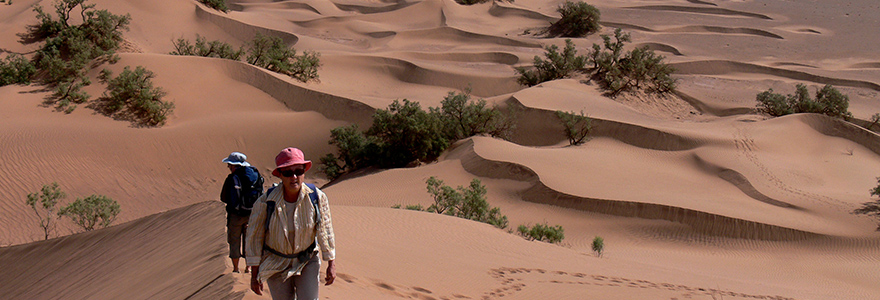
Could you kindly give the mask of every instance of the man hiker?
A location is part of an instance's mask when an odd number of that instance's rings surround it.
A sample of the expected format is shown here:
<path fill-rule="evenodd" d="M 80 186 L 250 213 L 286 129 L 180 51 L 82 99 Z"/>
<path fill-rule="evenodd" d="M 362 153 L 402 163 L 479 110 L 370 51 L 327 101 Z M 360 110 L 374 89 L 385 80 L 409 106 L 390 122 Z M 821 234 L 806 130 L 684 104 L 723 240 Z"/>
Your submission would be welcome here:
<path fill-rule="evenodd" d="M 227 221 L 227 239 L 230 249 L 229 255 L 233 265 L 233 272 L 238 273 L 239 269 L 238 263 L 241 257 L 245 255 L 244 235 L 246 235 L 249 216 L 254 202 L 263 192 L 263 179 L 258 170 L 246 162 L 247 157 L 243 153 L 233 152 L 227 157 L 221 161 L 226 164 L 230 172 L 223 185 L 220 198 L 222 202 L 226 203 Z M 244 273 L 248 273 L 248 267 L 245 267 Z"/>

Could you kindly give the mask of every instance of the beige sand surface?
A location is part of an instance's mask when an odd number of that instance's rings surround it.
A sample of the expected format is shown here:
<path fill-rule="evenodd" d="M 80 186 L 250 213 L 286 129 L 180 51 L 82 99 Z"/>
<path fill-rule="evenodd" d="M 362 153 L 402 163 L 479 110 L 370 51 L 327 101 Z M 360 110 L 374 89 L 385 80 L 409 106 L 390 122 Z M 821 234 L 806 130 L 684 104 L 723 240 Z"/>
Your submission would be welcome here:
<path fill-rule="evenodd" d="M 517 85 L 514 67 L 530 65 L 545 45 L 564 45 L 564 39 L 537 35 L 557 18 L 560 1 L 523 0 L 462 6 L 450 0 L 373 1 L 369 0 L 230 0 L 228 14 L 213 11 L 193 0 L 91 0 L 98 8 L 133 16 L 121 61 L 90 71 L 94 84 L 85 90 L 98 97 L 105 87 L 95 79 L 104 67 L 118 73 L 126 66 L 144 66 L 156 73 L 155 82 L 177 106 L 167 125 L 160 128 L 137 128 L 81 106 L 68 115 L 41 104 L 52 93 L 42 85 L 0 86 L 0 247 L 0 284 L 0 299 L 145 299 L 222 298 L 268 299 L 247 291 L 247 274 L 233 274 L 226 253 L 219 190 L 228 171 L 220 161 L 231 151 L 241 151 L 267 176 L 279 149 L 295 145 L 314 161 L 335 149 L 327 143 L 331 129 L 352 123 L 368 128 L 373 111 L 403 98 L 436 107 L 448 92 L 471 88 L 474 95 L 495 104 L 523 108 L 512 141 L 481 137 L 460 141 L 436 162 L 415 168 L 386 170 L 333 182 L 323 187 L 331 199 L 338 244 L 338 281 L 320 290 L 324 299 L 879 299 L 880 238 L 874 220 L 849 213 L 866 200 L 880 173 L 880 136 L 849 123 L 815 115 L 795 115 L 771 119 L 753 113 L 756 94 L 768 89 L 790 94 L 798 82 L 814 90 L 830 83 L 850 96 L 850 109 L 859 124 L 880 111 L 880 34 L 880 7 L 875 0 L 826 1 L 714 0 L 618 0 L 593 3 L 602 13 L 603 35 L 621 27 L 633 36 L 632 46 L 647 46 L 664 55 L 675 68 L 680 90 L 672 97 L 605 97 L 595 86 L 568 78 L 529 88 Z M 302 83 L 239 61 L 167 55 L 174 39 L 200 36 L 240 46 L 258 33 L 278 36 L 298 49 L 321 52 L 320 82 Z M 479 178 L 488 190 L 488 201 L 508 216 L 511 225 L 544 223 L 564 226 L 566 238 L 560 245 L 535 242 L 485 224 L 423 212 L 390 209 L 391 205 L 431 204 L 424 181 L 432 175 L 455 187 Z M 65 219 L 54 239 L 44 242 L 34 214 L 25 203 L 26 195 L 54 180 L 69 195 L 62 204 L 93 194 L 109 195 L 123 207 L 116 226 L 82 235 Z M 49 0 L 17 0 L 11 5 L 0 4 L 0 58 L 10 53 L 30 54 L 40 46 L 22 44 L 18 35 L 35 22 L 32 4 L 52 7 Z M 583 111 L 595 119 L 593 140 L 581 146 L 568 146 L 555 110 Z M 573 40 L 581 53 L 602 40 L 597 34 Z M 598 258 L 589 248 L 594 236 L 605 238 L 606 253 Z M 314 168 L 308 180 L 328 184 Z"/>

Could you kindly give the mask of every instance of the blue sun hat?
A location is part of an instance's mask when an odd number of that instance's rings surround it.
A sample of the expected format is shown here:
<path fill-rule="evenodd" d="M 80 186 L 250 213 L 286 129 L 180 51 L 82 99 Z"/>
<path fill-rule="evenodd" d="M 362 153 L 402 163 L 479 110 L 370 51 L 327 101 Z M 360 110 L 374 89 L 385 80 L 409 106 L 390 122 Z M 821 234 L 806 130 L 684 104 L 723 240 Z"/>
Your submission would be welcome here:
<path fill-rule="evenodd" d="M 222 160 L 223 164 L 224 163 L 235 165 L 244 166 L 246 167 L 251 165 L 246 161 L 247 158 L 245 154 L 238 152 L 232 152 L 228 157 Z"/>

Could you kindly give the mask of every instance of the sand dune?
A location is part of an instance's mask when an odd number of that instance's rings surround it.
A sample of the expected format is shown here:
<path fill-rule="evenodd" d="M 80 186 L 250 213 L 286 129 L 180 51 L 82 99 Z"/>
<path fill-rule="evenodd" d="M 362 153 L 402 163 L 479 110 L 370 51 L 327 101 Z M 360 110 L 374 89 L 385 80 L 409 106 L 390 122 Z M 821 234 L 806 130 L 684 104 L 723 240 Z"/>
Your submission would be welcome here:
<path fill-rule="evenodd" d="M 0 266 L 12 271 L 1 277 L 0 298 L 231 298 L 262 299 L 247 291 L 247 274 L 233 274 L 225 252 L 222 211 L 215 201 L 227 170 L 219 160 L 232 151 L 242 151 L 267 176 L 279 149 L 299 146 L 314 161 L 335 149 L 328 143 L 331 129 L 353 123 L 367 129 L 374 112 L 401 98 L 436 107 L 447 93 L 471 88 L 473 96 L 521 110 L 512 141 L 477 136 L 459 142 L 436 162 L 415 168 L 365 171 L 324 186 L 332 202 L 337 231 L 339 280 L 322 291 L 322 299 L 759 299 L 880 299 L 875 277 L 880 241 L 874 220 L 849 213 L 868 200 L 880 168 L 880 136 L 844 121 L 816 115 L 795 115 L 772 119 L 754 113 L 756 94 L 769 89 L 790 94 L 798 82 L 812 90 L 830 83 L 850 96 L 850 110 L 862 126 L 880 109 L 879 55 L 871 51 L 880 39 L 873 31 L 880 9 L 869 0 L 772 2 L 691 0 L 685 1 L 608 1 L 594 4 L 603 12 L 600 33 L 573 40 L 581 55 L 617 27 L 631 33 L 633 41 L 627 48 L 646 46 L 663 54 L 675 69 L 680 91 L 669 97 L 622 96 L 612 100 L 582 78 L 557 80 L 528 88 L 517 84 L 514 67 L 525 66 L 548 45 L 564 45 L 564 39 L 543 36 L 560 2 L 523 0 L 463 6 L 449 0 L 394 1 L 232 0 L 226 14 L 192 1 L 92 0 L 100 8 L 133 16 L 120 62 L 89 71 L 94 84 L 84 89 L 97 98 L 105 88 L 95 79 L 103 67 L 118 73 L 125 67 L 144 66 L 156 73 L 155 82 L 177 106 L 165 127 L 142 129 L 82 107 L 67 115 L 42 104 L 52 91 L 41 85 L 0 87 L 0 233 Z M 454 187 L 478 178 L 487 186 L 489 202 L 509 217 L 510 225 L 546 223 L 564 226 L 566 238 L 560 246 L 530 241 L 489 225 L 423 212 L 390 209 L 392 205 L 431 204 L 424 181 L 433 175 Z M 201 36 L 242 46 L 259 34 L 276 36 L 299 51 L 321 52 L 320 80 L 305 83 L 243 63 L 211 58 L 170 56 L 174 39 Z M 41 242 L 36 217 L 24 203 L 26 195 L 55 180 L 69 196 L 61 204 L 92 194 L 109 195 L 123 206 L 116 227 L 77 235 L 72 224 L 63 219 L 55 239 Z M 0 7 L 0 58 L 10 53 L 32 54 L 39 44 L 22 44 L 20 34 L 35 21 L 34 4 L 52 7 L 49 0 L 22 0 Z M 595 121 L 591 142 L 570 147 L 555 114 L 557 110 L 586 113 Z M 605 237 L 607 253 L 599 259 L 590 250 L 594 236 Z M 316 167 L 308 180 L 327 184 Z M 45 278 L 41 270 L 58 268 Z"/>
<path fill-rule="evenodd" d="M 221 222 L 225 219 L 222 206 L 216 202 L 204 202 L 145 217 L 131 222 L 105 229 L 0 249 L 0 263 L 7 271 L 0 279 L 3 283 L 0 292 L 8 299 L 112 299 L 116 298 L 137 299 L 233 299 L 238 298 L 231 292 L 232 275 L 222 273 L 227 247 L 222 243 L 225 233 L 221 227 L 204 228 L 201 224 Z"/>

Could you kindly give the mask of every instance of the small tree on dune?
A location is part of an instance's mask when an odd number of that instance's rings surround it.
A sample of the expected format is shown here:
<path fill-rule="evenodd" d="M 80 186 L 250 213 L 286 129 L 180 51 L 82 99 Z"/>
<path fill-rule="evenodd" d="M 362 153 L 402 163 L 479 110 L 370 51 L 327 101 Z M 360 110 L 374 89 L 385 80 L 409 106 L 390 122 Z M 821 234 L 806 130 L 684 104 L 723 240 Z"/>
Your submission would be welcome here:
<path fill-rule="evenodd" d="M 516 67 L 515 70 L 520 76 L 517 81 L 522 85 L 533 86 L 543 82 L 559 79 L 566 78 L 573 75 L 577 71 L 582 70 L 585 66 L 587 61 L 587 57 L 577 55 L 577 51 L 574 44 L 569 38 L 565 40 L 566 46 L 560 54 L 558 46 L 552 45 L 545 47 L 546 51 L 544 55 L 546 60 L 536 56 L 534 58 L 533 68 Z"/>
<path fill-rule="evenodd" d="M 534 224 L 531 228 L 526 225 L 521 225 L 517 228 L 517 232 L 522 236 L 532 240 L 536 240 L 551 243 L 560 243 L 564 238 L 564 229 L 559 225 L 551 226 L 546 223 L 541 224 Z"/>
<path fill-rule="evenodd" d="M 486 199 L 487 190 L 481 183 L 479 179 L 473 179 L 468 187 L 459 186 L 456 190 L 448 186 L 444 185 L 442 180 L 438 180 L 432 176 L 427 181 L 427 190 L 434 198 L 435 203 L 428 207 L 427 211 L 434 212 L 476 221 L 489 224 L 502 229 L 508 227 L 508 221 L 507 216 L 501 215 L 499 207 L 491 207 Z"/>
<path fill-rule="evenodd" d="M 41 189 L 39 193 L 34 193 L 28 194 L 26 203 L 31 207 L 40 220 L 40 226 L 44 232 L 44 239 L 48 239 L 50 235 L 55 229 L 57 225 L 57 221 L 55 218 L 55 211 L 58 201 L 66 197 L 66 194 L 60 190 L 58 183 L 54 182 L 53 183 L 44 185 Z"/>
<path fill-rule="evenodd" d="M 96 226 L 103 227 L 109 226 L 116 218 L 120 211 L 120 207 L 118 203 L 107 196 L 99 195 L 90 195 L 92 196 L 77 200 L 62 208 L 58 212 L 59 216 L 66 216 L 72 219 L 73 222 L 87 231 L 95 230 Z"/>
<path fill-rule="evenodd" d="M 757 107 L 757 111 L 776 117 L 796 113 L 812 113 L 823 114 L 832 117 L 847 120 L 853 116 L 848 110 L 848 104 L 849 98 L 830 85 L 826 85 L 821 89 L 817 90 L 815 98 L 811 98 L 805 84 L 797 84 L 796 89 L 794 94 L 782 95 L 774 92 L 773 89 L 769 89 L 756 95 Z"/>
<path fill-rule="evenodd" d="M 596 236 L 592 242 L 592 250 L 597 253 L 597 256 L 601 257 L 602 253 L 604 250 L 604 240 L 601 236 Z"/>
<path fill-rule="evenodd" d="M 248 44 L 248 51 L 247 62 L 253 65 L 265 68 L 272 71 L 288 75 L 300 81 L 305 82 L 312 80 L 318 80 L 318 75 L 317 71 L 320 66 L 319 53 L 312 51 L 304 51 L 302 55 L 297 55 L 297 50 L 292 47 L 286 46 L 281 38 L 273 36 L 267 36 L 257 33 L 256 37 Z"/>
<path fill-rule="evenodd" d="M 867 202 L 863 203 L 861 207 L 853 211 L 853 213 L 858 214 L 863 214 L 872 216 L 876 218 L 880 218 L 880 200 L 874 200 L 876 201 Z M 870 190 L 870 196 L 880 196 L 880 177 L 877 177 L 878 185 Z M 880 231 L 880 224 L 878 224 L 877 231 Z"/>
<path fill-rule="evenodd" d="M 595 32 L 599 30 L 600 11 L 596 7 L 581 1 L 577 2 L 567 1 L 557 8 L 557 11 L 561 16 L 560 20 L 552 24 L 549 29 L 550 33 L 554 35 L 569 37 L 581 37 Z"/>
<path fill-rule="evenodd" d="M 592 129 L 592 120 L 582 111 L 578 114 L 571 112 L 556 111 L 556 114 L 564 126 L 564 132 L 569 141 L 570 145 L 579 145 L 584 143 L 589 140 L 589 134 Z"/>

